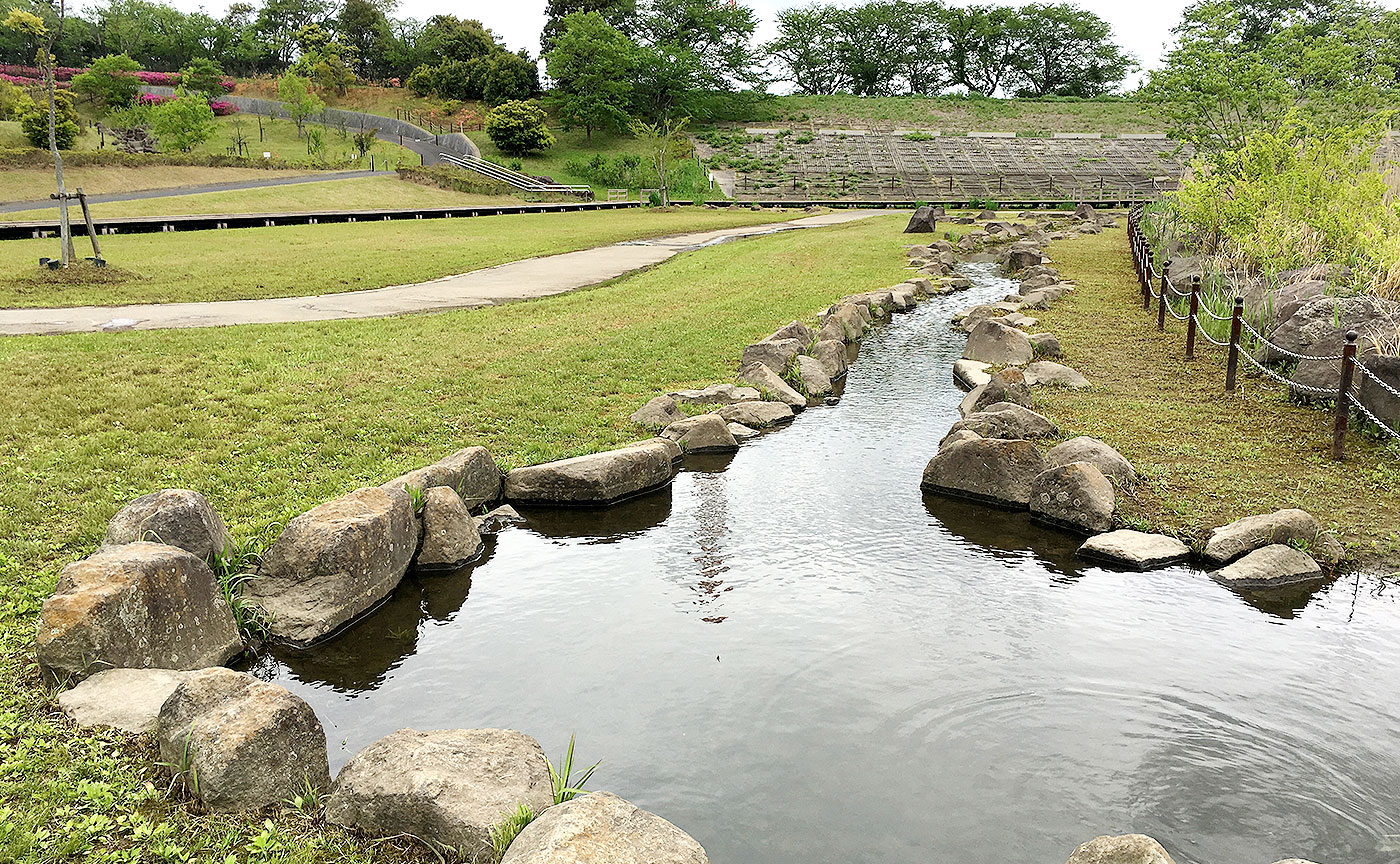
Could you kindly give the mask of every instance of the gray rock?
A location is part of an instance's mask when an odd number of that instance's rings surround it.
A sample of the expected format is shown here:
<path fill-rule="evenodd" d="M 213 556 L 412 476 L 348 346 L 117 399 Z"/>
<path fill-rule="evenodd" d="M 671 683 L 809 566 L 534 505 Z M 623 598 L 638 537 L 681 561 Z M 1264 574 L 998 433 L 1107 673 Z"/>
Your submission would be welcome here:
<path fill-rule="evenodd" d="M 526 520 L 522 517 L 517 510 L 509 505 L 502 505 L 475 519 L 474 522 L 479 534 L 484 535 L 495 535 L 512 526 L 528 524 Z"/>
<path fill-rule="evenodd" d="M 1093 235 L 1102 234 L 1102 228 L 1098 225 L 1094 223 L 1086 223 L 1078 226 L 1077 230 L 1080 234 Z"/>
<path fill-rule="evenodd" d="M 967 498 L 1022 509 L 1030 504 L 1033 481 L 1044 470 L 1040 450 L 1030 441 L 978 438 L 945 445 L 925 467 L 921 484 L 922 490 Z"/>
<path fill-rule="evenodd" d="M 952 292 L 960 291 L 972 288 L 972 283 L 969 277 L 955 275 L 945 280 L 943 284 L 945 288 Z"/>
<path fill-rule="evenodd" d="M 425 572 L 446 572 L 458 570 L 481 554 L 483 543 L 474 520 L 461 498 L 453 489 L 446 487 L 433 487 L 424 492 L 422 519 L 423 532 L 420 548 L 414 563 L 415 569 Z"/>
<path fill-rule="evenodd" d="M 846 375 L 848 371 L 847 349 L 844 341 L 836 340 L 819 340 L 811 347 L 811 355 L 821 363 L 824 371 L 831 380 L 837 380 Z"/>
<path fill-rule="evenodd" d="M 1030 508 L 1033 518 L 1053 525 L 1088 534 L 1104 532 L 1112 528 L 1116 498 L 1113 486 L 1097 467 L 1087 462 L 1075 462 L 1050 468 L 1038 475 L 1033 484 Z"/>
<path fill-rule="evenodd" d="M 951 428 L 949 433 L 968 429 L 975 432 L 985 438 L 1019 440 L 1052 437 L 1059 434 L 1058 428 L 1046 418 L 1022 406 L 1004 402 L 993 404 L 958 421 Z"/>
<path fill-rule="evenodd" d="M 667 394 L 679 403 L 703 405 L 713 404 L 726 405 L 759 400 L 763 397 L 758 390 L 748 387 L 743 387 L 728 383 L 713 384 L 701 390 L 684 390 Z"/>
<path fill-rule="evenodd" d="M 1082 203 L 1077 206 L 1073 217 L 1077 220 L 1093 222 L 1097 221 L 1098 215 L 1095 209 L 1092 205 L 1086 203 Z"/>
<path fill-rule="evenodd" d="M 89 558 L 67 565 L 60 574 L 56 592 L 43 602 L 36 641 L 37 658 L 42 672 L 50 681 L 77 681 L 109 668 L 159 668 L 188 670 L 223 664 L 244 649 L 234 617 L 224 597 L 218 580 L 205 561 L 182 549 L 148 541 L 101 548 Z"/>
<path fill-rule="evenodd" d="M 1125 529 L 1098 534 L 1085 542 L 1078 551 L 1079 556 L 1138 570 L 1146 570 L 1186 561 L 1191 553 L 1188 546 L 1175 538 L 1164 535 L 1147 533 Z"/>
<path fill-rule="evenodd" d="M 1018 288 L 1018 293 L 1023 296 L 1037 290 L 1049 287 L 1058 283 L 1058 278 L 1050 275 L 1040 275 L 1023 279 Z"/>
<path fill-rule="evenodd" d="M 1020 370 L 1013 367 L 1001 371 L 991 377 L 986 384 L 981 385 L 969 393 L 959 406 L 960 413 L 964 418 L 998 403 L 1009 403 L 1030 409 L 1034 405 L 1026 378 Z"/>
<path fill-rule="evenodd" d="M 1381 420 L 1393 429 L 1400 430 L 1400 397 L 1394 394 L 1400 392 L 1400 357 L 1391 356 L 1369 355 L 1361 359 L 1361 365 L 1381 382 L 1357 371 L 1356 376 L 1360 383 L 1358 392 L 1361 403 Z M 1389 386 L 1390 390 L 1383 387 L 1382 383 Z"/>
<path fill-rule="evenodd" d="M 225 523 L 202 494 L 186 489 L 166 489 L 137 498 L 117 513 L 108 523 L 104 545 L 119 545 L 142 541 L 149 541 L 183 549 L 206 561 L 225 551 L 231 542 Z"/>
<path fill-rule="evenodd" d="M 1020 274 L 1023 280 L 1027 280 L 1039 277 L 1046 276 L 1054 277 L 1050 285 L 1060 280 L 1060 273 L 1057 268 L 1047 264 L 1038 264 L 1033 266 L 1026 268 Z"/>
<path fill-rule="evenodd" d="M 799 321 L 793 321 L 780 328 L 768 337 L 765 341 L 783 341 L 791 339 L 797 340 L 804 348 L 812 343 L 815 335 L 806 325 Z"/>
<path fill-rule="evenodd" d="M 966 349 L 963 353 L 962 358 L 998 365 L 1019 366 L 1030 363 L 1033 358 L 1033 349 L 1027 336 L 1014 328 L 993 319 L 980 321 L 971 331 Z"/>
<path fill-rule="evenodd" d="M 661 432 L 662 437 L 677 442 L 686 453 L 718 453 L 733 452 L 738 449 L 738 443 L 727 427 L 727 422 L 721 416 L 714 414 L 703 414 L 673 423 Z"/>
<path fill-rule="evenodd" d="M 725 421 L 755 428 L 759 428 L 792 422 L 795 416 L 791 407 L 781 402 L 752 402 L 723 407 L 716 412 Z"/>
<path fill-rule="evenodd" d="M 832 392 L 832 382 L 823 363 L 815 357 L 803 355 L 797 358 L 797 372 L 804 391 L 809 398 L 819 398 L 828 395 Z"/>
<path fill-rule="evenodd" d="M 1378 300 L 1368 297 L 1333 298 L 1323 297 L 1305 302 L 1285 321 L 1276 326 L 1269 334 L 1269 342 L 1287 351 L 1304 356 L 1320 356 L 1341 355 L 1345 342 L 1345 334 L 1350 330 L 1355 330 L 1365 339 L 1385 316 Z M 1274 363 L 1288 361 L 1287 355 L 1267 348 L 1260 357 L 1263 362 Z M 1331 386 L 1336 386 L 1336 376 L 1332 375 Z"/>
<path fill-rule="evenodd" d="M 829 317 L 821 326 L 816 336 L 817 344 L 825 342 L 838 342 L 844 345 L 847 340 L 847 330 L 833 317 Z"/>
<path fill-rule="evenodd" d="M 659 488 L 671 482 L 675 474 L 675 456 L 680 452 L 674 441 L 652 439 L 628 447 L 511 470 L 506 479 L 506 497 L 514 503 L 549 506 L 607 506 Z"/>
<path fill-rule="evenodd" d="M 1131 486 L 1137 482 L 1138 476 L 1130 462 L 1113 448 L 1101 441 L 1087 436 L 1082 436 L 1064 442 L 1051 448 L 1045 455 L 1046 467 L 1058 467 L 1076 462 L 1088 462 L 1095 465 L 1106 477 L 1117 481 L 1120 486 Z"/>
<path fill-rule="evenodd" d="M 698 864 L 708 864 L 707 856 L 699 843 L 671 823 L 608 792 L 595 792 L 549 808 L 526 827 L 508 849 L 501 864 Z"/>
<path fill-rule="evenodd" d="M 1009 272 L 1016 272 L 1045 263 L 1043 251 L 1038 244 L 1030 243 L 1017 243 L 1008 250 L 1005 267 Z"/>
<path fill-rule="evenodd" d="M 981 436 L 970 430 L 960 430 L 947 435 L 939 444 L 939 449 L 941 450 L 965 441 L 972 440 L 980 440 Z"/>
<path fill-rule="evenodd" d="M 461 860 L 492 860 L 489 830 L 520 803 L 543 815 L 554 801 L 547 761 L 538 741 L 517 731 L 492 729 L 421 731 L 402 729 L 376 741 L 354 756 L 341 771 L 325 807 L 326 821 L 374 837 L 408 835 L 425 838 L 456 849 Z"/>
<path fill-rule="evenodd" d="M 1174 285 L 1183 286 L 1188 286 L 1193 277 L 1204 276 L 1203 262 L 1198 256 L 1183 256 L 1171 259 L 1168 263 L 1166 275 Z"/>
<path fill-rule="evenodd" d="M 1092 385 L 1081 373 L 1065 365 L 1048 361 L 1036 361 L 1025 368 L 1025 379 L 1028 386 L 1053 386 L 1074 389 L 1087 389 Z"/>
<path fill-rule="evenodd" d="M 739 442 L 759 436 L 761 433 L 757 430 L 739 423 L 729 422 L 727 427 L 731 435 Z"/>
<path fill-rule="evenodd" d="M 917 306 L 918 300 L 914 286 L 902 285 L 891 288 L 891 293 L 896 311 L 905 312 L 911 311 Z"/>
<path fill-rule="evenodd" d="M 911 217 L 904 233 L 934 233 L 937 229 L 937 218 L 932 207 L 925 206 L 917 209 Z"/>
<path fill-rule="evenodd" d="M 377 604 L 397 586 L 407 570 L 419 543 L 419 526 L 409 494 L 398 488 L 363 488 L 319 506 L 291 520 L 264 557 L 258 576 L 244 584 L 244 595 L 270 616 L 269 632 L 273 637 L 297 644 L 308 644 L 329 634 Z"/>
<path fill-rule="evenodd" d="M 1217 566 L 1226 564 L 1247 553 L 1269 545 L 1295 543 L 1313 544 L 1321 534 L 1321 526 L 1314 517 L 1305 511 L 1295 508 L 1243 518 L 1213 531 L 1204 548 L 1203 555 L 1206 561 Z"/>
<path fill-rule="evenodd" d="M 640 409 L 631 415 L 629 419 L 639 425 L 655 429 L 662 428 L 685 417 L 674 398 L 668 395 L 663 395 L 651 399 Z"/>
<path fill-rule="evenodd" d="M 250 812 L 280 805 L 303 790 L 307 783 L 322 791 L 330 785 L 325 732 L 311 707 L 284 688 L 229 669 L 213 668 L 197 672 L 178 685 L 160 709 L 156 728 L 161 762 L 177 767 L 172 771 L 210 810 L 217 812 Z"/>
<path fill-rule="evenodd" d="M 1024 296 L 1022 306 L 1022 310 L 1037 311 L 1042 311 L 1050 309 L 1054 302 L 1059 299 L 1062 293 L 1053 288 L 1034 291 Z"/>
<path fill-rule="evenodd" d="M 780 375 L 784 375 L 793 364 L 802 347 L 802 343 L 795 339 L 786 339 L 777 341 L 767 341 L 751 344 L 744 349 L 740 364 L 740 369 L 757 363 L 765 366 Z"/>
<path fill-rule="evenodd" d="M 754 387 L 768 399 L 785 403 L 795 411 L 805 410 L 807 399 L 796 391 L 777 374 L 767 367 L 760 364 L 754 364 L 741 370 L 738 376 L 739 380 Z"/>
<path fill-rule="evenodd" d="M 825 328 L 826 324 L 832 322 L 841 329 L 841 340 L 848 343 L 859 341 L 868 328 L 868 321 L 862 313 L 863 306 L 856 304 L 839 304 L 823 321 L 824 329 L 818 338 L 824 340 L 828 337 Z"/>
<path fill-rule="evenodd" d="M 955 383 L 964 390 L 973 390 L 989 382 L 992 376 L 986 371 L 992 368 L 992 364 L 963 359 L 959 359 L 953 363 L 953 376 Z"/>
<path fill-rule="evenodd" d="M 1118 836 L 1102 836 L 1082 845 L 1075 850 L 1067 864 L 1174 864 L 1173 859 L 1157 841 L 1144 835 L 1131 834 Z"/>
<path fill-rule="evenodd" d="M 166 669 L 109 669 L 97 673 L 58 695 L 58 704 L 65 715 L 82 728 L 108 727 L 132 734 L 145 734 L 155 731 L 161 706 L 181 682 L 190 676 L 192 672 Z"/>
<path fill-rule="evenodd" d="M 1225 584 L 1242 588 L 1272 588 L 1320 579 L 1324 575 L 1318 562 L 1303 552 L 1283 544 L 1273 544 L 1252 551 L 1230 564 L 1212 574 L 1212 578 Z"/>
<path fill-rule="evenodd" d="M 1058 358 L 1062 356 L 1062 350 L 1056 335 L 1049 333 L 1038 333 L 1027 336 L 1032 346 L 1034 356 L 1043 357 Z"/>
<path fill-rule="evenodd" d="M 483 447 L 469 447 L 458 451 L 433 464 L 398 477 L 380 486 L 386 490 L 406 490 L 410 488 L 425 490 L 438 486 L 445 486 L 456 490 L 468 508 L 472 509 L 501 499 L 503 474 L 488 450 Z"/>

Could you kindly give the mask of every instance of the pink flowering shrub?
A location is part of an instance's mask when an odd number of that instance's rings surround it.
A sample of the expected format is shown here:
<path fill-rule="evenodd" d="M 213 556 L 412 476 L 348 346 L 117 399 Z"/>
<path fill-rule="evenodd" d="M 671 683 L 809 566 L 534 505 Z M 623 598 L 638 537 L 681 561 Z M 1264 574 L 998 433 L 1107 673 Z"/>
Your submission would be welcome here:
<path fill-rule="evenodd" d="M 140 93 L 137 98 L 137 105 L 158 105 L 172 100 L 173 97 L 146 93 Z"/>
<path fill-rule="evenodd" d="M 0 75 L 13 77 L 5 77 L 0 79 L 14 82 L 13 78 L 27 79 L 42 81 L 42 72 L 38 67 L 32 66 L 6 64 L 0 66 Z M 67 81 L 86 70 L 81 68 L 65 67 L 56 67 L 54 73 L 56 81 Z"/>
<path fill-rule="evenodd" d="M 229 102 L 224 100 L 210 100 L 209 105 L 215 116 L 227 116 L 238 112 L 238 108 Z"/>

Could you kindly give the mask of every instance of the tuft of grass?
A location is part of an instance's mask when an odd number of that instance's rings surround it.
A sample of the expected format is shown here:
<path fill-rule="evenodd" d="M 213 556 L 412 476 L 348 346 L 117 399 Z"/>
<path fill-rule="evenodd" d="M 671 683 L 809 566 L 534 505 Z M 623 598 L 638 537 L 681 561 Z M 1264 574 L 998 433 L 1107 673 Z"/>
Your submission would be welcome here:
<path fill-rule="evenodd" d="M 535 819 L 537 814 L 527 804 L 519 803 L 515 809 L 505 814 L 500 822 L 489 829 L 488 835 L 493 850 L 495 863 L 501 861 L 509 847 L 520 833 Z"/>
<path fill-rule="evenodd" d="M 575 736 L 571 735 L 566 754 L 562 763 L 558 768 L 550 761 L 546 759 L 552 783 L 554 804 L 560 804 L 572 800 L 579 795 L 586 794 L 585 786 L 601 763 L 597 762 L 583 771 L 576 779 L 573 774 L 574 764 Z"/>
<path fill-rule="evenodd" d="M 1346 462 L 1331 460 L 1331 414 L 1293 402 L 1283 386 L 1242 373 L 1236 393 L 1223 392 L 1225 356 L 1200 340 L 1195 361 L 1184 360 L 1185 325 L 1169 320 L 1166 333 L 1156 331 L 1156 311 L 1144 312 L 1123 232 L 1111 231 L 1056 244 L 1050 251 L 1065 278 L 1077 281 L 1077 289 L 1039 316 L 1041 329 L 1057 334 L 1068 364 L 1088 376 L 1093 389 L 1038 388 L 1037 405 L 1063 428 L 1098 438 L 1120 450 L 1144 477 L 1132 494 L 1119 497 L 1125 524 L 1142 524 L 1199 542 L 1214 528 L 1248 515 L 1291 507 L 1305 508 L 1325 524 L 1337 524 L 1337 537 L 1368 567 L 1400 561 L 1400 550 L 1386 540 L 1400 523 L 1400 447 L 1355 432 L 1348 437 Z"/>

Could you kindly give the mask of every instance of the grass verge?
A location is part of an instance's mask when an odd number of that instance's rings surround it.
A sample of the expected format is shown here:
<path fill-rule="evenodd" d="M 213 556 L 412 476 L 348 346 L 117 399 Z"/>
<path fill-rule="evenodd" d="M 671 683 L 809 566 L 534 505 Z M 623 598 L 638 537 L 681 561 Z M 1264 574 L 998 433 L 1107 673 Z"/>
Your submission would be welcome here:
<path fill-rule="evenodd" d="M 270 176 L 266 170 L 255 168 L 219 168 L 188 166 L 105 167 L 87 166 L 65 167 L 65 184 L 71 191 L 80 187 L 89 195 L 122 193 L 187 186 L 265 180 Z M 0 202 L 44 201 L 55 191 L 54 169 L 50 168 L 20 168 L 0 170 Z M 12 214 L 0 214 L 0 221 L 14 221 Z M 316 173 L 308 169 L 291 172 L 295 175 Z"/>
<path fill-rule="evenodd" d="M 468 444 L 484 444 L 508 467 L 610 448 L 644 435 L 627 418 L 646 399 L 669 388 L 728 379 L 742 346 L 794 318 L 808 318 L 841 295 L 902 281 L 903 217 L 893 215 L 820 230 L 792 232 L 691 252 L 643 273 L 571 294 L 488 309 L 393 319 L 0 340 L 0 392 L 12 409 L 0 415 L 0 539 L 0 861 L 179 861 L 392 862 L 406 854 L 397 846 L 355 840 L 323 824 L 317 812 L 289 807 L 266 822 L 209 816 L 164 795 L 169 781 L 156 768 L 152 741 L 76 731 L 57 713 L 32 660 L 37 611 L 64 564 L 88 554 L 102 540 L 106 520 L 129 499 L 162 487 L 204 490 L 240 539 L 359 486 L 376 484 Z"/>
<path fill-rule="evenodd" d="M 343 292 L 424 281 L 530 257 L 562 253 L 620 241 L 789 220 L 791 213 L 688 209 L 668 211 L 633 210 L 508 215 L 468 219 L 374 222 L 111 236 L 102 239 L 103 254 L 113 267 L 129 272 L 130 277 L 117 283 L 93 268 L 62 273 L 37 269 L 38 256 L 56 256 L 58 243 L 51 239 L 0 242 L 0 307 L 11 308 L 248 299 Z M 80 255 L 91 254 L 81 238 L 76 239 Z"/>
<path fill-rule="evenodd" d="M 1225 356 L 1201 340 L 1195 361 L 1184 360 L 1185 325 L 1171 320 L 1165 334 L 1156 330 L 1155 312 L 1145 313 L 1122 230 L 1055 244 L 1049 252 L 1063 274 L 1079 286 L 1049 312 L 1037 313 L 1042 329 L 1056 333 L 1067 356 L 1064 362 L 1083 372 L 1095 386 L 1087 391 L 1038 388 L 1036 405 L 1068 430 L 1103 439 L 1123 453 L 1145 478 L 1131 496 L 1119 496 L 1120 515 L 1130 525 L 1160 529 L 1199 542 L 1214 528 L 1247 515 L 1301 506 L 1332 527 L 1366 567 L 1387 572 L 1400 570 L 1400 444 L 1381 442 L 1354 432 L 1348 439 L 1348 460 L 1339 464 L 1330 458 L 1331 414 L 1292 401 L 1285 388 L 1261 377 L 1242 374 L 1236 394 L 1223 390 Z"/>

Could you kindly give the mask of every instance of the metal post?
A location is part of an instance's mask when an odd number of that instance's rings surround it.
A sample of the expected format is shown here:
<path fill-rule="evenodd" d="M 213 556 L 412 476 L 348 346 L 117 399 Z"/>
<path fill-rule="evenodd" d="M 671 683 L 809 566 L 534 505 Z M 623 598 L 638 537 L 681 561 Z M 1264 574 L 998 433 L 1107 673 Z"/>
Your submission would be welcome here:
<path fill-rule="evenodd" d="M 1345 458 L 1345 440 L 1349 421 L 1351 397 L 1350 393 L 1352 386 L 1356 361 L 1358 333 L 1353 330 L 1346 334 L 1346 342 L 1343 353 L 1340 383 L 1336 403 L 1336 415 L 1334 425 L 1332 453 L 1334 460 L 1341 461 Z"/>
<path fill-rule="evenodd" d="M 1186 346 L 1186 360 L 1195 360 L 1195 347 L 1198 323 L 1197 318 L 1199 307 L 1200 276 L 1195 276 L 1192 281 Z"/>
<path fill-rule="evenodd" d="M 1159 331 L 1165 331 L 1166 309 L 1166 305 L 1168 301 L 1168 280 L 1164 272 L 1160 292 L 1158 298 L 1158 313 L 1157 326 Z"/>
<path fill-rule="evenodd" d="M 1243 297 L 1235 297 L 1233 308 L 1227 367 L 1226 386 L 1226 392 L 1234 392 L 1236 388 L 1239 354 L 1239 345 L 1242 329 Z"/>

